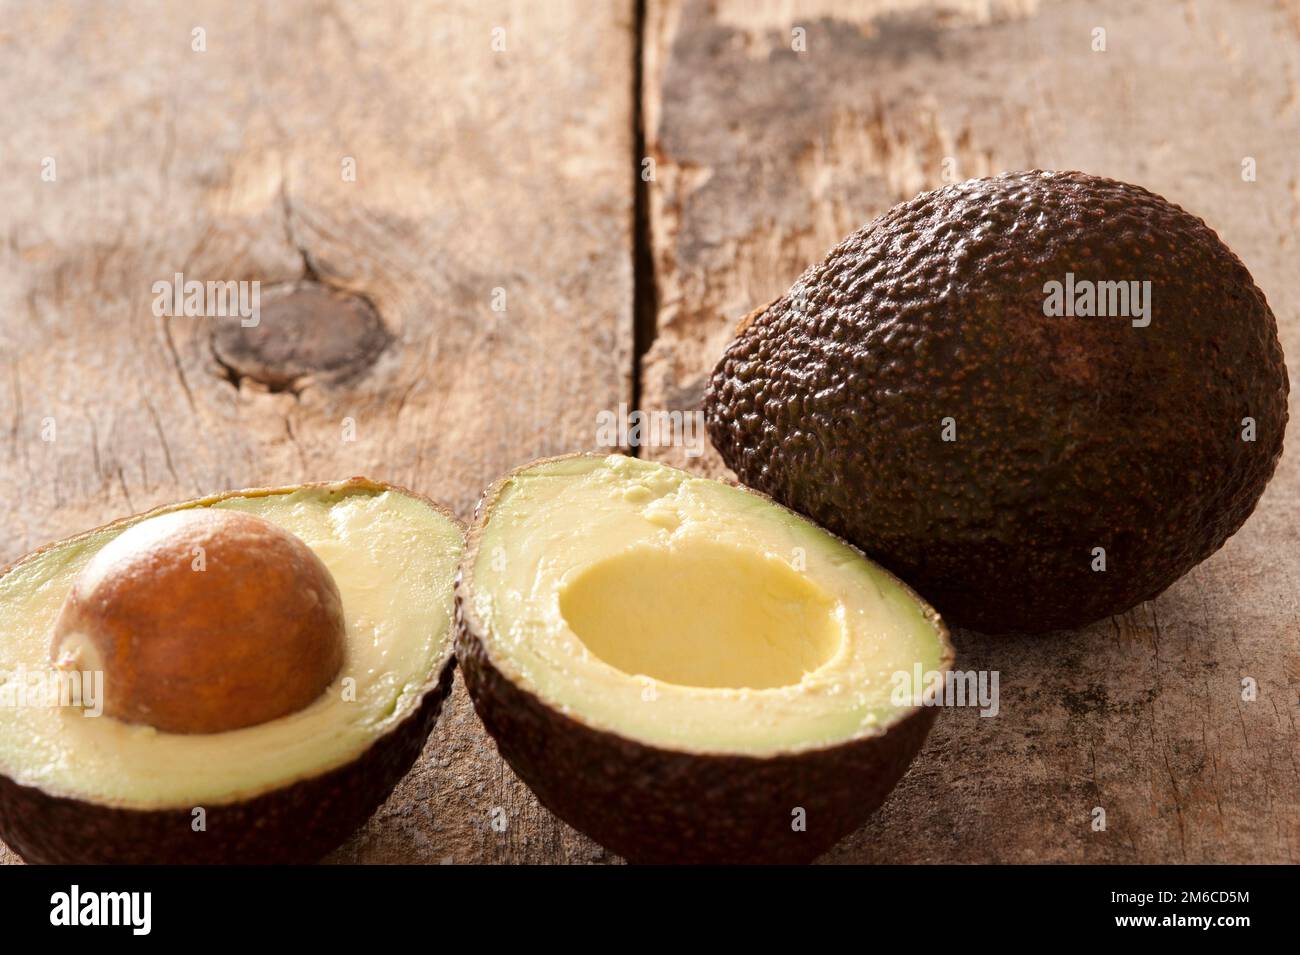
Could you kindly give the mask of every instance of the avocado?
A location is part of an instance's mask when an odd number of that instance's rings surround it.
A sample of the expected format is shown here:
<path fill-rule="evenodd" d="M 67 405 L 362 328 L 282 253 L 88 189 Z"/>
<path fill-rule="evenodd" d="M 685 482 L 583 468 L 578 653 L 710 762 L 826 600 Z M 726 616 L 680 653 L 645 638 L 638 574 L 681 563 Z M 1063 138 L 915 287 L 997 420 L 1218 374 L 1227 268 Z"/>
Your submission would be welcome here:
<path fill-rule="evenodd" d="M 615 455 L 579 454 L 539 461 L 512 472 L 486 491 L 469 534 L 457 585 L 458 659 L 477 712 L 511 767 L 551 812 L 634 862 L 801 862 L 813 859 L 859 825 L 882 803 L 921 746 L 936 712 L 900 690 L 899 674 L 945 671 L 954 655 L 940 618 L 907 587 L 807 519 L 746 488 L 696 477 L 661 464 Z"/>
<path fill-rule="evenodd" d="M 35 551 L 0 574 L 0 746 L 0 837 L 30 863 L 312 862 L 338 846 L 374 812 L 418 758 L 450 686 L 453 668 L 452 587 L 463 544 L 461 526 L 440 506 L 388 484 L 355 477 L 351 481 L 224 493 L 129 518 Z M 94 672 L 103 676 L 98 695 L 92 690 Z"/>
<path fill-rule="evenodd" d="M 1202 220 L 1141 187 L 1077 172 L 1028 171 L 960 183 L 903 202 L 843 241 L 777 300 L 744 319 L 708 382 L 704 403 L 710 439 L 739 478 L 848 539 L 924 593 L 950 622 L 984 631 L 1044 631 L 1078 627 L 1151 599 L 1223 544 L 1251 514 L 1281 454 L 1289 385 L 1273 315 L 1246 268 Z"/>

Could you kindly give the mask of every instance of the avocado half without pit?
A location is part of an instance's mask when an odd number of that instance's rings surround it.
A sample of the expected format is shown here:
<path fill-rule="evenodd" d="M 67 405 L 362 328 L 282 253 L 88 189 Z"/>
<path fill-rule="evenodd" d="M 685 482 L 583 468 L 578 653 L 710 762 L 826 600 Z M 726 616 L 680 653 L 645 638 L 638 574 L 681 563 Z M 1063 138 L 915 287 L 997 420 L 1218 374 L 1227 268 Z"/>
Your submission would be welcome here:
<path fill-rule="evenodd" d="M 452 669 L 452 585 L 462 546 L 461 527 L 443 509 L 407 492 L 369 480 L 236 492 L 170 507 L 49 546 L 17 562 L 0 579 L 0 837 L 29 862 L 286 862 L 315 860 L 343 842 L 384 800 L 420 754 L 450 685 Z"/>
<path fill-rule="evenodd" d="M 542 461 L 519 469 L 488 489 L 471 530 L 457 588 L 458 657 L 477 711 L 515 773 L 560 817 L 633 862 L 810 861 L 857 827 L 882 803 L 921 746 L 936 711 L 894 699 L 895 674 L 945 670 L 954 656 L 942 621 L 911 590 L 840 539 L 754 491 L 623 456 L 576 455 Z"/>

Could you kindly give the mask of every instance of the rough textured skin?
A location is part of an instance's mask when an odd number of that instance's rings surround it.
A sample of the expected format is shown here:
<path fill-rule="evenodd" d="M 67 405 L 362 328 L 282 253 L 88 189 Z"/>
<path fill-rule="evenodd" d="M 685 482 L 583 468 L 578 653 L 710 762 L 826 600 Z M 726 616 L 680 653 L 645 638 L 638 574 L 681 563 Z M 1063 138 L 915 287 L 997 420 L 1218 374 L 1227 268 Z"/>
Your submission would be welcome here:
<path fill-rule="evenodd" d="M 54 795 L 21 784 L 0 772 L 0 838 L 30 864 L 250 864 L 315 862 L 344 843 L 374 813 L 414 765 L 434 727 L 453 680 L 455 665 L 453 642 L 449 639 L 443 655 L 431 675 L 417 707 L 349 764 L 250 798 L 206 806 L 206 831 L 193 832 L 193 806 L 146 810 L 125 808 Z M 292 492 L 300 486 L 234 491 L 164 508 L 108 526 L 132 524 L 163 513 L 209 505 L 228 497 L 257 497 Z M 342 494 L 351 488 L 394 491 L 417 498 L 455 523 L 459 523 L 445 507 L 400 487 L 359 477 L 336 484 L 308 484 L 300 487 L 337 487 Z M 0 571 L 0 577 L 25 560 L 67 542 L 58 542 L 36 551 Z"/>
<path fill-rule="evenodd" d="M 472 574 L 480 533 L 507 478 L 487 490 L 471 529 L 456 592 L 457 657 L 476 710 L 508 764 L 550 811 L 614 852 L 638 863 L 808 863 L 858 827 L 883 803 L 922 746 L 938 711 L 919 707 L 877 735 L 823 749 L 766 757 L 678 752 L 655 747 L 591 727 L 551 707 L 507 678 L 493 663 L 482 624 L 472 610 Z M 805 809 L 806 831 L 792 831 L 795 807 Z M 946 650 L 943 667 L 952 664 L 952 651 L 942 624 L 938 625 Z"/>
<path fill-rule="evenodd" d="M 844 536 L 918 588 L 953 623 L 987 631 L 1041 631 L 1079 626 L 1152 598 L 1223 544 L 1247 519 L 1276 466 L 1286 422 L 1288 383 L 1273 315 L 1242 263 L 1201 220 L 1142 188 L 1074 172 L 1031 171 L 961 183 L 905 201 L 840 244 L 782 297 L 743 324 L 713 373 L 705 400 L 710 438 L 741 479 Z M 1151 281 L 1150 325 L 1137 328 L 1125 317 L 1045 317 L 1045 282 L 1064 282 L 1068 271 L 1079 281 Z M 1106 572 L 1091 570 L 1095 547 L 1105 548 Z M 1257 422 L 1254 442 L 1241 439 L 1246 416 Z M 943 441 L 944 418 L 955 422 L 956 441 Z"/>

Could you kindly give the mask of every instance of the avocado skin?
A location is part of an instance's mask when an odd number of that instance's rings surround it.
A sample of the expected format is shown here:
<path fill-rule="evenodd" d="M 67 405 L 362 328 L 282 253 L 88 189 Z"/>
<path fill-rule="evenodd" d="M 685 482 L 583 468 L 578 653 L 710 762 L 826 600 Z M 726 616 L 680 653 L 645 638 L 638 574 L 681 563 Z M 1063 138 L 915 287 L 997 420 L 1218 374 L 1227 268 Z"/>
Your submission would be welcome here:
<path fill-rule="evenodd" d="M 920 708 L 889 729 L 889 744 L 876 736 L 833 748 L 769 757 L 672 752 L 589 727 L 545 705 L 532 693 L 513 684 L 491 662 L 478 638 L 462 623 L 457 650 L 464 678 L 479 717 L 496 742 L 500 754 L 549 811 L 612 851 L 635 863 L 809 863 L 857 828 L 884 802 L 922 745 L 938 711 Z M 792 832 L 793 809 L 806 810 L 806 832 Z"/>
<path fill-rule="evenodd" d="M 776 302 L 746 318 L 709 379 L 704 405 L 710 436 L 726 463 L 746 482 L 848 539 L 915 586 L 952 623 L 990 632 L 1075 628 L 1151 599 L 1220 547 L 1248 518 L 1275 469 L 1287 419 L 1288 381 L 1273 314 L 1243 264 L 1202 221 L 1145 189 L 1077 172 L 1030 171 L 961 183 L 903 202 L 841 243 Z M 1064 282 L 1068 271 L 1079 281 L 1151 280 L 1151 324 L 1142 329 L 1119 317 L 1045 317 L 1045 282 Z M 1241 441 L 1242 418 L 1256 420 L 1256 442 Z M 1105 547 L 1107 571 L 1091 570 L 1094 547 Z M 942 441 L 943 418 L 955 418 L 957 441 Z"/>
<path fill-rule="evenodd" d="M 535 694 L 515 684 L 493 664 L 480 635 L 482 625 L 465 601 L 482 531 L 493 505 L 512 475 L 551 460 L 587 456 L 580 453 L 540 460 L 520 467 L 485 490 L 470 528 L 454 595 L 458 664 L 476 711 L 507 763 L 550 812 L 630 862 L 650 864 L 706 864 L 809 863 L 859 827 L 886 799 L 921 748 L 938 713 L 934 707 L 918 707 L 875 735 L 820 749 L 763 756 L 675 751 L 641 743 L 585 724 L 550 707 Z M 944 672 L 953 665 L 955 656 L 946 627 L 922 599 L 911 594 L 935 622 L 944 651 L 937 670 Z M 794 832 L 792 811 L 799 806 L 805 810 L 806 831 Z M 742 486 L 745 492 L 767 500 L 761 493 Z"/>
<path fill-rule="evenodd" d="M 452 658 L 444 663 L 438 682 L 427 691 L 418 708 L 349 764 L 242 802 L 206 806 L 206 832 L 192 832 L 192 807 L 154 810 L 125 809 L 52 795 L 0 775 L 0 837 L 29 864 L 302 864 L 315 862 L 342 844 L 369 819 L 418 759 L 451 686 L 455 664 Z"/>
<path fill-rule="evenodd" d="M 344 843 L 379 808 L 418 759 L 450 691 L 456 666 L 452 640 L 448 640 L 435 678 L 410 714 L 347 764 L 254 797 L 225 804 L 206 805 L 206 832 L 193 832 L 193 806 L 156 809 L 132 809 L 55 795 L 17 782 L 0 772 L 0 839 L 31 864 L 302 864 L 315 862 Z M 337 486 L 327 481 L 286 487 L 229 491 L 106 524 L 104 530 L 184 507 L 209 506 L 229 497 L 261 497 L 310 488 Z M 340 491 L 352 488 L 397 492 L 420 500 L 458 526 L 464 526 L 446 507 L 400 486 L 356 476 L 338 485 Z M 91 531 L 35 550 L 0 570 L 0 577 L 35 555 L 97 532 Z"/>

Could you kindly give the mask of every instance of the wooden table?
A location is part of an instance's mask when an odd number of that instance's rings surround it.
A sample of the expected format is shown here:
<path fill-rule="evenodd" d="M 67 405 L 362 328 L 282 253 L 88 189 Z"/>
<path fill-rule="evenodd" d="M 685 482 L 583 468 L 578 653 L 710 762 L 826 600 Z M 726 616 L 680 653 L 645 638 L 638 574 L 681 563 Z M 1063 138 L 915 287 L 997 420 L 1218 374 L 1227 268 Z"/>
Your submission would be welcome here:
<path fill-rule="evenodd" d="M 537 456 L 594 446 L 598 410 L 692 408 L 736 318 L 775 296 L 837 240 L 897 201 L 946 181 L 1020 167 L 1077 168 L 1143 184 L 1203 216 L 1246 261 L 1277 315 L 1294 382 L 1300 383 L 1300 284 L 1296 277 L 1300 187 L 1300 10 L 1262 0 L 1141 4 L 1052 0 L 897 0 L 569 2 L 131 3 L 0 4 L 0 216 L 0 491 L 0 564 L 38 545 L 127 513 L 221 489 L 370 474 L 443 499 L 467 517 L 481 488 L 506 469 Z M 880 813 L 826 858 L 835 862 L 1155 862 L 1300 860 L 1297 688 L 1300 683 L 1300 458 L 1287 454 L 1255 516 L 1221 551 L 1153 602 L 1059 640 L 955 634 L 962 666 L 1001 671 L 1001 715 L 946 710 L 912 770 Z M 613 857 L 545 812 L 499 760 L 459 685 L 417 769 L 334 861 L 589 862 Z M 190 278 L 262 282 L 266 335 L 241 347 L 212 320 L 154 315 L 152 285 L 179 272 Z M 712 474 L 719 459 L 646 451 Z M 488 825 L 498 806 L 509 814 L 504 833 Z M 1094 807 L 1106 809 L 1106 830 L 1093 831 Z M 1243 678 L 1258 685 L 1255 701 L 1242 700 Z"/>

